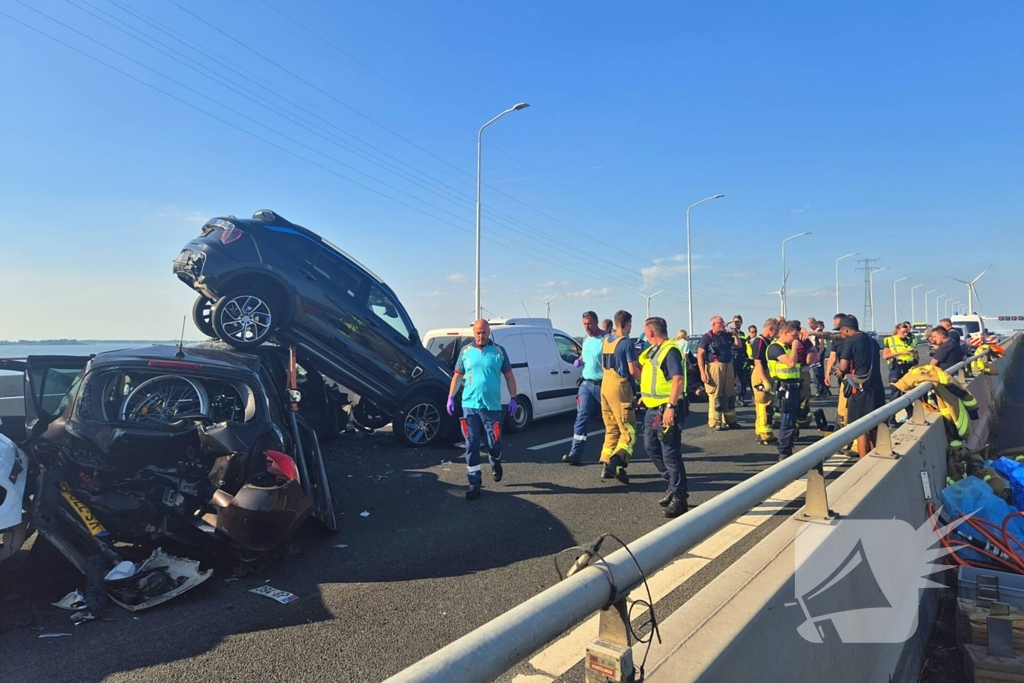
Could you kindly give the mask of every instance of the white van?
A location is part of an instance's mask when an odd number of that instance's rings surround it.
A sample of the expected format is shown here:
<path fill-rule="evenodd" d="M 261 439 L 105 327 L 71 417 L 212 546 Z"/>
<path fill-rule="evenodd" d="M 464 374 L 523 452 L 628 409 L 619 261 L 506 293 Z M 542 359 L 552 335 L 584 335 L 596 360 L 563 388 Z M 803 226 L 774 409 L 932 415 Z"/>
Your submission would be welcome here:
<path fill-rule="evenodd" d="M 510 431 L 522 431 L 535 419 L 576 411 L 577 382 L 582 370 L 573 366 L 573 362 L 580 357 L 581 346 L 566 333 L 553 327 L 548 319 L 513 319 L 491 320 L 491 340 L 506 349 L 519 393 L 517 400 L 518 409 L 508 422 Z M 423 345 L 444 364 L 453 369 L 462 347 L 473 343 L 472 327 L 430 330 L 423 337 Z M 502 381 L 502 404 L 508 404 L 509 398 L 507 388 Z"/>
<path fill-rule="evenodd" d="M 950 319 L 953 326 L 963 329 L 966 334 L 962 335 L 966 343 L 972 337 L 980 336 L 985 330 L 985 325 L 982 317 L 977 314 L 960 314 L 962 315 L 953 314 Z"/>

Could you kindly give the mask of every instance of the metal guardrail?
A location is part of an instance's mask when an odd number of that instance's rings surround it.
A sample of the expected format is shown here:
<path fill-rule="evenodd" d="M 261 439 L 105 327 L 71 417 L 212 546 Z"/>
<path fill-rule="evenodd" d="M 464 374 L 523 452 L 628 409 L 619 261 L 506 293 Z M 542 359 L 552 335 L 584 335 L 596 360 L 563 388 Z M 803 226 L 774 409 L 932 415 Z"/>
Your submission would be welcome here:
<path fill-rule="evenodd" d="M 913 404 L 911 423 L 925 424 L 922 399 L 934 386 L 925 382 L 908 393 L 722 493 L 684 515 L 669 522 L 628 544 L 637 562 L 622 548 L 562 581 L 389 678 L 385 683 L 479 683 L 493 680 L 566 631 L 594 613 L 618 603 L 643 581 L 638 565 L 648 577 L 794 481 L 807 474 L 808 488 L 803 514 L 808 518 L 829 518 L 822 463 L 861 435 L 879 427 L 877 453 L 892 456 L 887 420 Z M 960 375 L 977 354 L 948 369 L 950 375 Z"/>

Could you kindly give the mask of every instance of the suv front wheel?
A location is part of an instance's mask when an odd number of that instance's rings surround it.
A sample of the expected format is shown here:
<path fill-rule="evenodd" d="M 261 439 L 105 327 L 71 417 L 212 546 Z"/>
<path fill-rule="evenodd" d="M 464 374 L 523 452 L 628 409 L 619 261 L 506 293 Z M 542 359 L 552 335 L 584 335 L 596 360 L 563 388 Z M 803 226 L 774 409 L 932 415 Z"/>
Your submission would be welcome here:
<path fill-rule="evenodd" d="M 236 291 L 221 297 L 214 306 L 212 313 L 212 324 L 218 338 L 235 348 L 241 350 L 247 350 L 257 347 L 269 339 L 280 324 L 282 312 L 276 298 L 261 290 L 253 289 Z"/>
<path fill-rule="evenodd" d="M 446 425 L 444 408 L 438 399 L 428 396 L 421 395 L 411 397 L 405 400 L 393 416 L 392 425 L 395 436 L 402 445 L 412 447 L 419 447 L 435 445 L 444 434 Z"/>

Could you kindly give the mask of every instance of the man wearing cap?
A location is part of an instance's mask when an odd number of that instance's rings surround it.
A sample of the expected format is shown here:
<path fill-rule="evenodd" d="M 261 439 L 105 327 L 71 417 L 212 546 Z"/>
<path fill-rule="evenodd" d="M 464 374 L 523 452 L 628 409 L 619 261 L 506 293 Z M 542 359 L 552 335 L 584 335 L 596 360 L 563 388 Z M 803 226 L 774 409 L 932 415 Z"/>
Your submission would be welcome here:
<path fill-rule="evenodd" d="M 734 335 L 725 330 L 724 318 L 715 315 L 711 320 L 711 330 L 703 335 L 699 344 L 697 358 L 699 370 L 708 395 L 708 424 L 710 428 L 719 431 L 730 428 L 738 428 L 735 405 L 735 375 L 732 363 L 736 341 Z"/>
<path fill-rule="evenodd" d="M 447 404 L 447 413 L 453 416 L 455 409 L 455 395 L 463 381 L 465 385 L 462 397 L 463 416 L 461 420 L 461 426 L 466 445 L 467 476 L 469 485 L 466 495 L 467 501 L 480 498 L 482 482 L 480 459 L 480 447 L 481 433 L 486 434 L 493 480 L 498 483 L 502 478 L 503 471 L 501 460 L 501 425 L 504 415 L 502 410 L 500 380 L 504 376 L 511 399 L 508 408 L 509 415 L 516 412 L 517 387 L 507 354 L 503 348 L 490 340 L 490 328 L 487 320 L 479 319 L 473 325 L 474 343 L 464 347 L 459 356 L 451 383 Z"/>
<path fill-rule="evenodd" d="M 577 367 L 582 367 L 582 373 L 577 396 L 577 414 L 570 452 L 562 457 L 563 462 L 575 466 L 581 464 L 586 446 L 588 422 L 593 415 L 601 414 L 601 385 L 603 377 L 602 350 L 604 333 L 599 327 L 596 312 L 586 310 L 581 317 L 586 336 L 582 345 L 582 356 L 573 363 Z"/>

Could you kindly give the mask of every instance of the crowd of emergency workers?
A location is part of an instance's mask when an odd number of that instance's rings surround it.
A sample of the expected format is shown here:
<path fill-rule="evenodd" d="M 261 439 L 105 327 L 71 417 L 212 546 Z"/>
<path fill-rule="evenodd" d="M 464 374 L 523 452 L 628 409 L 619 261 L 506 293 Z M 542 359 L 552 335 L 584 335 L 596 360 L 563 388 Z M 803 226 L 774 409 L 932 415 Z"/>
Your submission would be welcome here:
<path fill-rule="evenodd" d="M 694 344 L 685 329 L 670 337 L 665 318 L 647 317 L 637 338 L 633 338 L 633 317 L 622 309 L 601 323 L 594 310 L 582 313 L 583 339 L 580 357 L 573 363 L 581 369 L 577 398 L 577 414 L 570 449 L 561 461 L 575 467 L 585 462 L 588 421 L 599 413 L 605 426 L 600 455 L 601 477 L 629 485 L 628 467 L 639 437 L 643 439 L 644 449 L 668 486 L 659 503 L 668 519 L 688 512 L 687 476 L 682 451 L 682 425 L 689 412 L 690 391 L 698 384 L 708 399 L 708 428 L 717 431 L 740 429 L 735 404 L 755 406 L 755 443 L 777 449 L 779 461 L 791 456 L 801 427 L 830 428 L 821 409 L 811 413 L 811 397 L 830 397 L 834 387 L 838 394 L 836 429 L 880 408 L 887 400 L 880 365 L 886 361 L 890 385 L 922 362 L 910 321 L 901 323 L 879 343 L 861 328 L 856 316 L 837 312 L 830 332 L 823 322 L 809 317 L 805 324 L 781 316 L 744 328 L 742 316 L 735 315 L 728 324 L 720 315 L 710 318 L 711 329 Z M 481 444 L 486 439 L 493 481 L 500 482 L 503 476 L 501 426 L 504 418 L 500 383 L 504 378 L 511 398 L 507 411 L 516 414 L 516 383 L 506 351 L 490 339 L 490 325 L 481 318 L 473 326 L 474 342 L 461 350 L 450 387 L 446 411 L 455 414 L 457 391 L 462 387 L 462 434 L 465 439 L 468 483 L 467 500 L 480 499 L 482 485 Z M 945 370 L 964 359 L 960 336 L 947 317 L 928 333 L 932 365 Z M 858 438 L 855 452 L 862 458 L 874 447 L 877 429 Z M 892 386 L 889 399 L 901 394 Z"/>

